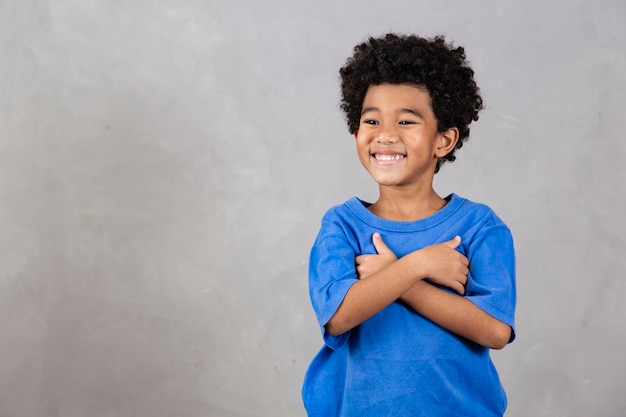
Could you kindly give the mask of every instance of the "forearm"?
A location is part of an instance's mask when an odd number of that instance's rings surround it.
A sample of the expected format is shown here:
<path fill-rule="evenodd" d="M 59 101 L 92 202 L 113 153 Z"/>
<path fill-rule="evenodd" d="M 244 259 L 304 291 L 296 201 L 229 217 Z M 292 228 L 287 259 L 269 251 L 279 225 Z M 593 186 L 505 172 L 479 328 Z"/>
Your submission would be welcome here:
<path fill-rule="evenodd" d="M 489 315 L 467 299 L 461 296 L 447 292 L 425 281 L 420 280 L 408 289 L 400 298 L 404 302 L 410 306 L 417 312 L 450 331 L 491 349 L 501 349 L 508 343 L 511 333 L 511 328 L 506 324 Z"/>
<path fill-rule="evenodd" d="M 324 327 L 331 335 L 339 335 L 362 323 L 395 301 L 403 294 L 407 292 L 421 278 L 419 272 L 414 270 L 414 263 L 408 256 L 397 261 L 366 279 L 360 279 L 352 285 L 335 313 Z"/>

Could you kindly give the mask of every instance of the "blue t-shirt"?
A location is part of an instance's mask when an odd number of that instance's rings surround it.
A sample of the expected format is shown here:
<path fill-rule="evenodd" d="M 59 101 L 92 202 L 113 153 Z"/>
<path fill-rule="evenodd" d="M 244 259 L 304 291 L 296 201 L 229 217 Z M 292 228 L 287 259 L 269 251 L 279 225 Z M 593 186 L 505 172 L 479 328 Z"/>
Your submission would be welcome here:
<path fill-rule="evenodd" d="M 490 208 L 452 194 L 443 208 L 427 218 L 410 222 L 391 221 L 379 217 L 368 211 L 369 204 L 354 197 L 343 204 L 332 208 L 324 215 L 321 228 L 310 254 L 309 285 L 311 301 L 322 331 L 325 344 L 310 365 L 305 377 L 302 393 L 305 407 L 310 417 L 455 416 L 502 416 L 506 407 L 506 396 L 489 355 L 489 349 L 453 333 L 434 323 L 400 301 L 396 301 L 360 325 L 337 337 L 325 332 L 324 326 L 334 314 L 352 284 L 356 281 L 355 256 L 376 253 L 372 240 L 373 232 L 379 232 L 387 245 L 398 258 L 426 246 L 447 241 L 458 235 L 463 239 L 457 250 L 464 254 L 470 261 L 465 297 L 487 313 L 514 328 L 514 312 L 516 299 L 514 246 L 510 230 Z"/>

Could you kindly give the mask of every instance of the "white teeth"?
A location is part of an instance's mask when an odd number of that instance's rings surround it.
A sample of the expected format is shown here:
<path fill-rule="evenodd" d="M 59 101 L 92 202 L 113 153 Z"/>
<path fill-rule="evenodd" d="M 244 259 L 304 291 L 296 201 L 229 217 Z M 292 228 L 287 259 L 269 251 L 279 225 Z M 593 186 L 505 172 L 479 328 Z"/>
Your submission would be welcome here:
<path fill-rule="evenodd" d="M 376 154 L 374 155 L 376 159 L 384 161 L 399 160 L 405 157 L 401 154 Z"/>

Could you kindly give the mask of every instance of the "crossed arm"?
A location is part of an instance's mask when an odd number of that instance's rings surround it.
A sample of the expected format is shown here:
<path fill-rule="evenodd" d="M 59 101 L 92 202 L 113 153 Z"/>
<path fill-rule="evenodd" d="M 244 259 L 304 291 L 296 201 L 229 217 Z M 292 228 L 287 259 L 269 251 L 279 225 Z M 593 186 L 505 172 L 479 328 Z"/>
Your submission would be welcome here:
<path fill-rule="evenodd" d="M 444 243 L 429 246 L 410 253 L 398 259 L 383 241 L 379 234 L 374 234 L 373 241 L 378 254 L 360 255 L 355 259 L 359 280 L 351 286 L 340 306 L 325 327 L 330 334 L 339 335 L 365 321 L 399 298 L 417 312 L 450 331 L 491 349 L 502 349 L 509 341 L 511 334 L 511 327 L 487 314 L 463 296 L 468 270 L 468 259 L 454 249 L 461 243 L 459 237 Z M 450 288 L 460 295 L 452 294 L 426 282 L 424 277 L 437 284 Z"/>

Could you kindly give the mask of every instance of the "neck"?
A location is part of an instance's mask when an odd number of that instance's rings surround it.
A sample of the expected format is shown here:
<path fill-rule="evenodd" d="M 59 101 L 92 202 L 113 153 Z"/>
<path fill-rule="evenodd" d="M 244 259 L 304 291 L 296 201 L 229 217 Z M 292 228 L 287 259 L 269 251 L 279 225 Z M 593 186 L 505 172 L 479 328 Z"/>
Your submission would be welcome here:
<path fill-rule="evenodd" d="M 380 195 L 378 200 L 372 205 L 369 208 L 372 213 L 378 216 L 389 220 L 402 221 L 413 221 L 425 218 L 433 214 L 442 208 L 447 203 L 434 190 L 432 186 L 426 189 L 421 190 L 417 189 L 402 189 L 393 187 L 379 186 Z"/>

